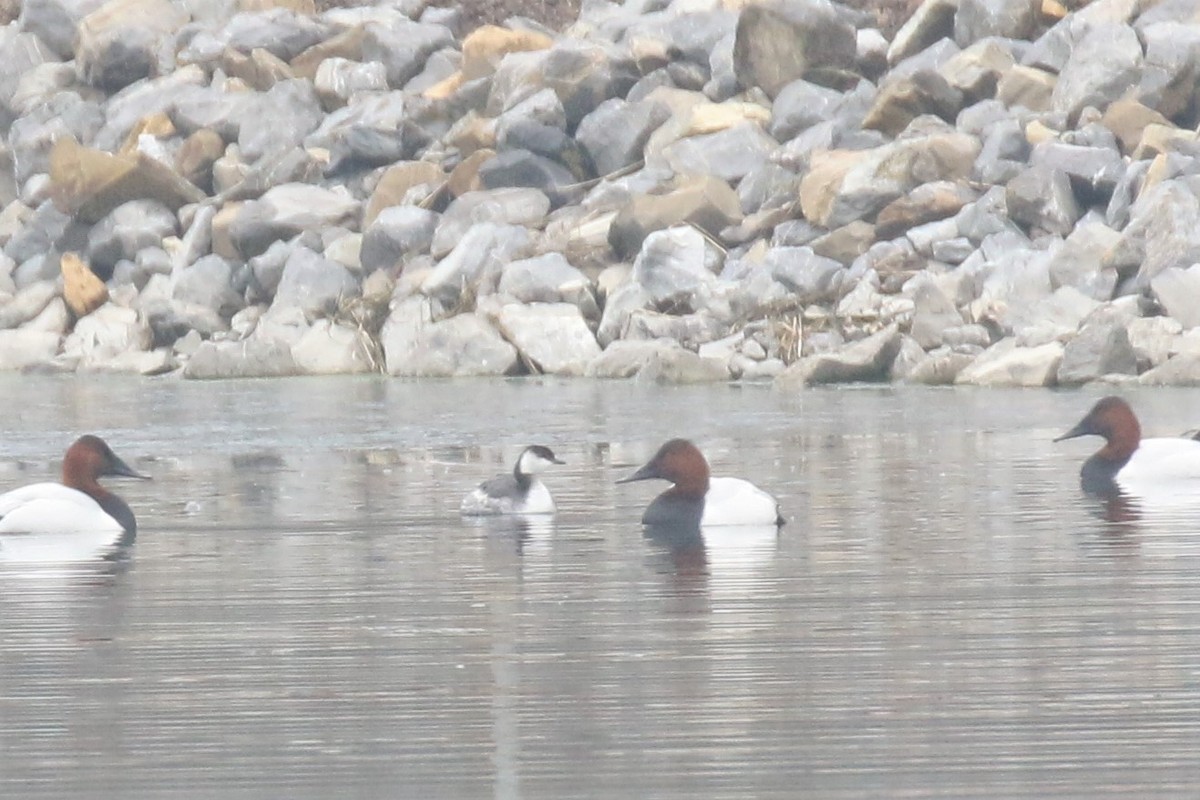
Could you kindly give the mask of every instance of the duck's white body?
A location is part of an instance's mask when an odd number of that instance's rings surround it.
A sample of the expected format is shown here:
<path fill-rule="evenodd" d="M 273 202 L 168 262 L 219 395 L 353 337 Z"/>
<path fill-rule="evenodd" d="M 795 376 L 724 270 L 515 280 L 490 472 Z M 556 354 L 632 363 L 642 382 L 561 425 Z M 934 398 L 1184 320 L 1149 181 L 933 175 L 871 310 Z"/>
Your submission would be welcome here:
<path fill-rule="evenodd" d="M 1180 491 L 1200 494 L 1200 441 L 1182 438 L 1151 438 L 1142 440 L 1125 465 L 1116 472 L 1115 479 L 1122 491 L 1137 495 L 1158 495 Z"/>
<path fill-rule="evenodd" d="M 40 483 L 23 487 L 0 495 L 0 562 L 50 562 L 84 560 L 103 556 L 117 547 L 126 533 L 119 522 L 103 510 L 93 498 L 84 493 L 57 483 Z"/>
<path fill-rule="evenodd" d="M 775 526 L 780 519 L 779 504 L 776 498 L 748 481 L 739 478 L 719 477 L 709 479 L 709 488 L 705 495 L 701 526 L 755 526 L 764 525 Z"/>

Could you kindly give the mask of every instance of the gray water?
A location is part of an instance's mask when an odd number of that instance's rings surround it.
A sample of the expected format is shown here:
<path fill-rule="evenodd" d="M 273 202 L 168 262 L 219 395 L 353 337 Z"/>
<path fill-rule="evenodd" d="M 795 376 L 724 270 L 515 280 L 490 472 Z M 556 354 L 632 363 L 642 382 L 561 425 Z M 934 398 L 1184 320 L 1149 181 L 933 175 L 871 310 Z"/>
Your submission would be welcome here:
<path fill-rule="evenodd" d="M 9 376 L 0 380 L 0 487 L 53 477 L 64 447 L 80 432 L 97 432 L 153 483 L 109 481 L 137 512 L 141 532 L 126 561 L 73 568 L 0 568 L 0 796 L 15 797 L 817 797 L 1195 796 L 1200 782 L 1200 526 L 1186 509 L 1158 515 L 1103 506 L 1079 493 L 1076 472 L 1096 441 L 1050 442 L 1084 415 L 1096 392 L 847 389 L 783 395 L 761 387 L 666 388 L 625 383 L 527 381 L 431 382 L 337 378 L 205 383 L 99 377 Z M 669 542 L 643 535 L 638 515 L 661 485 L 613 485 L 677 434 L 699 442 L 717 473 L 747 477 L 779 495 L 789 522 L 778 536 Z M 458 498 L 480 480 L 508 468 L 522 446 L 547 443 L 569 464 L 545 476 L 561 511 L 544 524 L 471 524 L 458 518 Z M 1171 434 L 1200 424 L 1200 391 L 1129 392 L 1148 433 Z"/>

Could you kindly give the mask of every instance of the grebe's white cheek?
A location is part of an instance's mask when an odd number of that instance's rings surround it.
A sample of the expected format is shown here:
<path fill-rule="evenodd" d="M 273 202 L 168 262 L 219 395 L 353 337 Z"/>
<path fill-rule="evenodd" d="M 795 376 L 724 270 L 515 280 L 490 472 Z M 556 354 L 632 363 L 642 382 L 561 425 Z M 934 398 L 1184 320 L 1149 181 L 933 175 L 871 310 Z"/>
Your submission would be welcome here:
<path fill-rule="evenodd" d="M 531 475 L 539 474 L 554 463 L 530 451 L 526 451 L 520 456 L 518 467 L 518 471 L 524 474 Z"/>

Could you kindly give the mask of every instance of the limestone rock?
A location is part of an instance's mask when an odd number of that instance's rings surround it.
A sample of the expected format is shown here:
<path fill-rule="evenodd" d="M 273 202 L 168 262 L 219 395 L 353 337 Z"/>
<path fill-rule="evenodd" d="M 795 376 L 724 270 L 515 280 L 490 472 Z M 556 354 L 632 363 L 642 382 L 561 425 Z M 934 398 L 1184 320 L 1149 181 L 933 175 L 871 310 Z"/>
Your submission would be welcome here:
<path fill-rule="evenodd" d="M 524 303 L 569 303 L 579 308 L 586 318 L 596 318 L 599 314 L 592 287 L 592 283 L 583 272 L 570 264 L 564 256 L 558 253 L 548 253 L 541 256 L 513 261 L 504 268 L 498 286 L 498 292 Z"/>
<path fill-rule="evenodd" d="M 932 71 L 920 71 L 886 81 L 881 87 L 874 104 L 862 122 L 864 128 L 878 130 L 890 136 L 896 137 L 916 118 L 925 114 L 932 114 L 946 120 L 953 120 L 960 108 L 963 100 L 962 92 L 954 87 L 939 73 Z"/>
<path fill-rule="evenodd" d="M 542 373 L 560 375 L 583 375 L 589 364 L 600 354 L 600 349 L 577 306 L 565 303 L 535 303 L 530 305 L 508 304 L 502 307 L 496 318 L 496 324 L 506 339 L 516 346 L 522 357 Z"/>
<path fill-rule="evenodd" d="M 392 311 L 380 334 L 389 374 L 400 376 L 451 377 L 511 374 L 518 366 L 518 352 L 481 316 L 469 312 L 437 322 L 432 321 L 429 300 L 413 297 L 399 303 Z"/>
<path fill-rule="evenodd" d="M 928 48 L 940 39 L 954 37 L 955 16 L 959 5 L 958 0 L 924 0 L 895 34 L 887 52 L 888 63 L 893 65 Z"/>
<path fill-rule="evenodd" d="M 954 38 L 962 48 L 984 37 L 995 36 L 1016 39 L 1026 39 L 1033 33 L 1039 6 L 1037 0 L 959 0 L 954 26 Z"/>
<path fill-rule="evenodd" d="M 544 192 L 533 188 L 503 188 L 480 191 L 466 192 L 455 199 L 441 216 L 430 244 L 430 251 L 436 257 L 442 257 L 454 249 L 473 226 L 483 223 L 522 226 L 533 228 L 541 227 L 550 209 L 550 201 Z"/>
<path fill-rule="evenodd" d="M 24 326 L 43 312 L 59 294 L 54 281 L 47 280 L 33 283 L 21 289 L 5 302 L 0 302 L 0 331 Z"/>
<path fill-rule="evenodd" d="M 390 269 L 400 263 L 404 258 L 428 253 L 439 218 L 435 212 L 412 206 L 394 206 L 383 210 L 363 234 L 359 260 L 364 271 L 371 272 L 377 269 Z"/>
<path fill-rule="evenodd" d="M 273 340 L 249 339 L 243 341 L 206 341 L 201 343 L 182 371 L 183 378 L 192 379 L 216 379 L 280 377 L 298 374 L 289 346 Z"/>
<path fill-rule="evenodd" d="M 1200 386 L 1200 353 L 1194 352 L 1187 352 L 1173 356 L 1164 363 L 1141 374 L 1139 381 L 1143 385 L 1164 386 Z"/>
<path fill-rule="evenodd" d="M 588 365 L 585 373 L 587 377 L 604 379 L 627 378 L 633 377 L 655 360 L 662 361 L 664 352 L 684 349 L 676 342 L 668 340 L 619 340 L 612 343 Z"/>
<path fill-rule="evenodd" d="M 301 183 L 288 183 L 275 186 L 263 194 L 259 200 L 246 203 L 240 208 L 230 226 L 230 234 L 235 250 L 245 258 L 261 254 L 275 241 L 289 239 L 305 230 L 317 230 L 342 224 L 354 219 L 360 210 L 360 204 L 343 189 L 329 189 Z"/>
<path fill-rule="evenodd" d="M 299 373 L 316 375 L 365 373 L 375 371 L 378 367 L 372 342 L 364 331 L 325 319 L 318 319 L 291 349 L 292 357 Z"/>
<path fill-rule="evenodd" d="M 645 365 L 637 373 L 637 380 L 666 384 L 693 384 L 725 381 L 730 378 L 729 366 L 725 360 L 714 358 L 706 358 L 684 348 L 661 348 L 651 354 Z"/>
<path fill-rule="evenodd" d="M 955 383 L 960 385 L 1001 386 L 1053 386 L 1056 380 L 1058 368 L 1062 360 L 1064 348 L 1059 342 L 1051 342 L 1035 347 L 1019 347 L 1015 339 L 1008 338 L 990 347 L 958 374 Z"/>
<path fill-rule="evenodd" d="M 738 196 L 725 182 L 712 177 L 704 176 L 684 180 L 674 190 L 662 195 L 637 195 L 619 211 L 610 228 L 608 240 L 620 257 L 631 258 L 636 255 L 646 237 L 652 232 L 684 223 L 694 225 L 715 236 L 742 218 Z"/>
<path fill-rule="evenodd" d="M 1124 326 L 1119 324 L 1093 323 L 1083 327 L 1077 336 L 1066 344 L 1057 373 L 1057 384 L 1062 385 L 1079 385 L 1112 374 L 1137 375 L 1137 357 Z"/>
<path fill-rule="evenodd" d="M 467 81 L 475 80 L 493 74 L 502 59 L 509 53 L 542 50 L 548 49 L 553 43 L 552 39 L 544 34 L 533 30 L 514 30 L 493 25 L 485 25 L 476 29 L 462 41 L 463 60 L 462 69 L 463 79 Z"/>
<path fill-rule="evenodd" d="M 805 357 L 782 373 L 776 380 L 776 386 L 786 389 L 794 389 L 809 385 L 856 382 L 875 382 L 887 380 L 894 360 L 901 347 L 902 336 L 894 324 L 874 334 L 847 345 L 836 351 Z"/>
<path fill-rule="evenodd" d="M 771 98 L 789 83 L 825 69 L 841 69 L 853 66 L 856 53 L 856 38 L 853 28 L 838 16 L 831 4 L 822 0 L 803 0 L 803 2 L 749 5 L 743 9 L 738 20 L 734 50 L 735 73 L 742 87 L 761 87 Z"/>
<path fill-rule="evenodd" d="M 1065 237 L 1072 229 L 1082 213 L 1071 187 L 1068 177 L 1062 170 L 1045 167 L 1033 167 L 1023 171 L 1008 184 L 1006 190 L 1007 206 L 1013 221 L 1031 228 Z"/>
<path fill-rule="evenodd" d="M 408 192 L 423 186 L 436 188 L 446 182 L 446 174 L 437 165 L 422 161 L 394 164 L 386 169 L 377 183 L 364 212 L 363 225 L 368 227 L 384 209 L 390 206 L 405 204 Z"/>
<path fill-rule="evenodd" d="M 62 338 L 58 333 L 36 330 L 17 329 L 19 330 L 0 330 L 0 371 L 11 371 L 22 370 L 32 366 L 49 363 L 58 352 Z"/>
<path fill-rule="evenodd" d="M 75 60 L 84 79 L 93 86 L 113 92 L 157 72 L 157 51 L 162 41 L 189 21 L 187 13 L 168 0 L 109 0 L 80 20 L 75 47 Z"/>
<path fill-rule="evenodd" d="M 1185 329 L 1200 326 L 1200 265 L 1194 265 L 1186 269 L 1171 267 L 1163 270 L 1150 281 L 1150 288 L 1153 295 L 1169 316 L 1179 321 Z"/>
<path fill-rule="evenodd" d="M 93 369 L 110 368 L 115 360 L 132 352 L 141 352 L 149 350 L 153 343 L 150 327 L 133 309 L 107 303 L 77 322 L 72 332 L 63 343 L 63 356 L 76 361 L 78 369 Z"/>
<path fill-rule="evenodd" d="M 669 118 L 670 112 L 664 104 L 651 101 L 629 102 L 619 98 L 612 98 L 602 103 L 580 121 L 575 137 L 588 153 L 599 176 L 608 175 L 630 166 L 643 158 L 643 150 L 652 133 Z"/>
<path fill-rule="evenodd" d="M 465 291 L 469 296 L 493 292 L 505 263 L 527 255 L 530 244 L 529 232 L 523 227 L 484 222 L 471 227 L 449 254 L 443 258 L 421 283 L 421 292 L 450 306 L 459 302 Z"/>
<path fill-rule="evenodd" d="M 707 265 L 711 260 L 707 252 L 708 246 L 703 236 L 692 227 L 678 227 L 652 233 L 646 239 L 634 263 L 632 277 L 633 282 L 643 288 L 651 303 L 696 309 L 704 304 L 715 282 L 715 276 Z"/>
<path fill-rule="evenodd" d="M 358 297 L 361 290 L 358 282 L 347 268 L 305 247 L 296 247 L 287 258 L 272 304 L 272 308 L 292 307 L 301 310 L 309 320 L 335 313 L 348 300 Z"/>
<path fill-rule="evenodd" d="M 1107 24 L 1091 27 L 1075 46 L 1054 88 L 1052 103 L 1054 109 L 1066 113 L 1072 120 L 1086 106 L 1094 106 L 1103 110 L 1112 101 L 1120 97 L 1138 81 L 1142 67 L 1143 57 L 1142 48 L 1136 33 L 1127 25 Z"/>

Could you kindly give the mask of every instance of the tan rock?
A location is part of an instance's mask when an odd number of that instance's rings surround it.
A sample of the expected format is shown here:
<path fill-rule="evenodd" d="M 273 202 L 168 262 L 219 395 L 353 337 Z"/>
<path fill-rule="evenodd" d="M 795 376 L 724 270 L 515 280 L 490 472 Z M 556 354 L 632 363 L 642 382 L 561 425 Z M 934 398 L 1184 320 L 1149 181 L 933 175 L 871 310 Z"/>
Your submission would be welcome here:
<path fill-rule="evenodd" d="M 464 39 L 462 46 L 462 74 L 465 82 L 493 74 L 502 58 L 509 53 L 533 51 L 548 49 L 553 43 L 553 39 L 539 32 L 526 30 L 513 30 L 493 25 L 485 25 L 475 30 Z"/>
<path fill-rule="evenodd" d="M 1155 109 L 1150 108 L 1131 98 L 1121 98 L 1110 104 L 1103 114 L 1101 124 L 1108 128 L 1118 139 L 1123 153 L 1128 154 L 1132 153 L 1141 141 L 1145 129 L 1151 125 L 1173 127 L 1169 119 Z"/>
<path fill-rule="evenodd" d="M 211 227 L 212 253 L 231 260 L 241 260 L 242 256 L 234 245 L 231 233 L 231 226 L 237 218 L 243 204 L 239 201 L 227 204 L 217 211 L 212 220 Z"/>
<path fill-rule="evenodd" d="M 850 169 L 862 162 L 864 153 L 857 151 L 832 150 L 814 156 L 811 167 L 801 182 L 799 191 L 801 208 L 805 218 L 821 224 L 827 217 L 843 180 Z"/>
<path fill-rule="evenodd" d="M 166 139 L 175 135 L 176 129 L 169 116 L 161 112 L 156 112 L 139 120 L 130 131 L 118 152 L 124 155 L 131 155 L 136 154 L 140 137 L 145 134 L 158 139 Z"/>
<path fill-rule="evenodd" d="M 966 186 L 955 182 L 941 181 L 921 185 L 908 194 L 893 201 L 881 210 L 875 220 L 876 235 L 879 240 L 890 240 L 914 227 L 953 216 L 965 205 L 976 198 L 976 193 Z"/>
<path fill-rule="evenodd" d="M 68 135 L 56 141 L 50 156 L 51 193 L 57 207 L 65 213 L 73 214 L 81 221 L 95 223 L 117 206 L 134 199 L 155 199 L 174 210 L 184 205 L 201 201 L 206 196 L 198 188 L 166 166 L 142 154 L 126 156 L 112 154 L 81 145 Z"/>
<path fill-rule="evenodd" d="M 184 177 L 202 190 L 209 190 L 212 185 L 212 166 L 225 152 L 226 144 L 219 134 L 209 129 L 200 129 L 185 139 L 176 156 L 175 168 Z"/>
<path fill-rule="evenodd" d="M 232 48 L 228 48 L 222 53 L 220 61 L 222 67 L 229 76 L 242 81 L 248 86 L 260 91 L 266 91 L 279 82 L 297 77 L 290 65 L 263 48 L 254 48 L 248 56 Z"/>
<path fill-rule="evenodd" d="M 879 90 L 874 103 L 863 120 L 863 128 L 881 131 L 893 137 L 899 135 L 914 119 L 925 114 L 932 114 L 951 121 L 962 103 L 962 93 L 950 85 L 940 73 L 925 71 L 887 81 Z"/>
<path fill-rule="evenodd" d="M 339 57 L 355 61 L 362 61 L 362 49 L 365 32 L 363 26 L 355 26 L 310 47 L 293 58 L 290 65 L 295 76 L 301 78 L 314 79 L 321 62 L 328 58 Z"/>
<path fill-rule="evenodd" d="M 997 88 L 997 96 L 1007 107 L 1022 106 L 1034 111 L 1049 111 L 1052 96 L 1057 79 L 1055 75 L 1040 69 L 1018 65 L 1006 72 L 999 82 Z"/>
<path fill-rule="evenodd" d="M 748 121 L 765 128 L 770 122 L 770 110 L 755 103 L 731 102 L 718 104 L 706 101 L 696 102 L 692 92 L 656 92 L 647 97 L 648 101 L 667 99 L 674 105 L 671 118 L 652 133 L 643 149 L 648 159 L 661 153 L 668 145 L 683 138 L 719 132 Z"/>
<path fill-rule="evenodd" d="M 472 111 L 459 118 L 451 127 L 444 137 L 446 143 L 467 154 L 483 149 L 495 149 L 497 141 L 496 120 L 482 117 Z"/>
<path fill-rule="evenodd" d="M 458 164 L 447 179 L 446 187 L 452 197 L 458 197 L 470 191 L 476 191 L 484 188 L 479 176 L 479 171 L 483 164 L 495 156 L 495 152 L 489 149 L 481 149 L 473 153 Z"/>
<path fill-rule="evenodd" d="M 1195 131 L 1185 130 L 1170 124 L 1149 124 L 1142 130 L 1142 135 L 1132 157 L 1136 160 L 1148 159 L 1159 155 L 1178 150 L 1180 146 L 1195 143 L 1200 137 Z"/>
<path fill-rule="evenodd" d="M 1069 9 L 1059 0 L 1042 0 L 1041 7 L 1041 13 L 1043 17 L 1055 20 L 1061 20 L 1069 13 Z"/>
<path fill-rule="evenodd" d="M 64 298 L 68 306 L 77 317 L 85 316 L 101 306 L 108 300 L 107 286 L 93 273 L 88 265 L 74 252 L 64 253 L 60 261 L 60 267 L 63 278 L 63 290 Z"/>
<path fill-rule="evenodd" d="M 954 28 L 954 18 L 958 5 L 957 0 L 925 0 L 895 34 L 887 53 L 888 64 L 893 65 L 927 48 L 942 38 L 953 38 Z"/>
<path fill-rule="evenodd" d="M 811 247 L 816 254 L 848 265 L 865 252 L 876 241 L 875 226 L 861 220 L 855 220 L 820 237 L 812 242 Z"/>
<path fill-rule="evenodd" d="M 436 83 L 425 90 L 421 95 L 427 99 L 436 100 L 443 100 L 454 96 L 465 82 L 462 72 L 459 71 Z"/>
<path fill-rule="evenodd" d="M 403 203 L 407 194 L 412 188 L 424 184 L 439 186 L 447 181 L 447 177 L 443 170 L 435 164 L 423 161 L 397 163 L 386 170 L 377 184 L 368 202 L 364 213 L 363 228 L 369 227 L 383 209 Z"/>
<path fill-rule="evenodd" d="M 1041 143 L 1056 140 L 1059 136 L 1059 132 L 1048 126 L 1040 120 L 1034 119 L 1029 122 L 1025 127 L 1024 132 L 1025 139 L 1031 146 L 1035 146 Z"/>
<path fill-rule="evenodd" d="M 636 195 L 614 218 L 608 232 L 608 242 L 622 258 L 632 258 L 639 250 L 646 236 L 653 232 L 684 223 L 689 223 L 715 237 L 725 228 L 740 221 L 742 217 L 741 207 L 736 192 L 725 182 L 710 176 L 696 176 L 683 181 L 674 190 L 662 195 Z"/>

